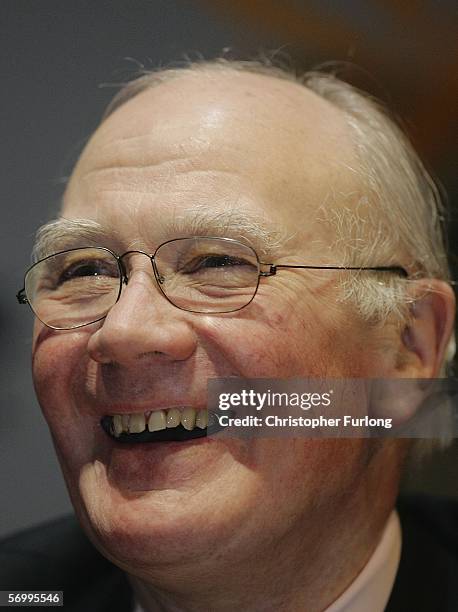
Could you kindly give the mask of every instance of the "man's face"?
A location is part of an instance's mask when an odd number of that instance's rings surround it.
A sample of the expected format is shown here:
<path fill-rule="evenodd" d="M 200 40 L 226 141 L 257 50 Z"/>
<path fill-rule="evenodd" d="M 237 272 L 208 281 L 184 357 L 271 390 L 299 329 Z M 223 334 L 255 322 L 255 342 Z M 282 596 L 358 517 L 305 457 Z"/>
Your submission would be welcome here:
<path fill-rule="evenodd" d="M 261 281 L 255 300 L 243 311 L 225 314 L 194 314 L 177 309 L 164 299 L 156 285 L 149 260 L 141 256 L 133 260 L 128 284 L 104 321 L 71 331 L 54 331 L 36 323 L 32 364 L 36 390 L 51 431 L 73 503 L 90 536 L 103 552 L 128 570 L 206 558 L 210 564 L 221 549 L 234 561 L 252 550 L 261 551 L 280 541 L 298 543 L 298 535 L 308 533 L 304 543 L 320 536 L 320 519 L 325 525 L 327 515 L 338 529 L 340 510 L 364 493 L 366 474 L 367 441 L 305 440 L 220 440 L 212 438 L 184 442 L 123 445 L 111 439 L 100 427 L 101 416 L 186 406 L 205 408 L 207 380 L 214 377 L 352 377 L 382 375 L 388 358 L 374 366 L 376 339 L 338 298 L 335 274 L 288 270 Z M 340 264 L 339 252 L 331 248 L 335 237 L 319 223 L 323 206 L 337 206 L 358 194 L 358 185 L 345 168 L 356 163 L 342 116 L 329 105 L 296 85 L 261 76 L 216 73 L 185 76 L 138 95 L 120 108 L 98 129 L 80 160 L 68 186 L 62 215 L 67 219 L 94 219 L 106 229 L 97 244 L 121 253 L 135 248 L 151 253 L 165 240 L 197 234 L 229 236 L 251 244 L 267 262 L 295 264 Z M 255 238 L 239 224 L 242 216 L 259 221 L 278 241 L 268 247 L 264 233 Z M 72 238 L 73 246 L 87 246 L 87 241 Z"/>

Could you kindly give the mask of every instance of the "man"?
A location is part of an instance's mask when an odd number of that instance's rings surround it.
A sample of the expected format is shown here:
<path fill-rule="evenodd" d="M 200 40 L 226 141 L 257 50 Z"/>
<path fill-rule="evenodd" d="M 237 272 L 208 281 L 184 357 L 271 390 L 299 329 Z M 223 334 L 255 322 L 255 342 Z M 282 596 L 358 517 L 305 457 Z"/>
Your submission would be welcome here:
<path fill-rule="evenodd" d="M 33 348 L 33 373 L 37 394 L 50 429 L 78 520 L 100 557 L 67 521 L 46 532 L 8 541 L 3 545 L 4 589 L 63 589 L 67 610 L 251 610 L 313 611 L 452 610 L 440 597 L 452 582 L 441 572 L 441 591 L 426 601 L 432 585 L 396 586 L 389 602 L 396 574 L 405 580 L 406 562 L 400 562 L 401 534 L 395 506 L 400 474 L 410 444 L 404 440 L 332 439 L 249 439 L 188 438 L 180 441 L 121 444 L 118 435 L 173 427 L 181 420 L 186 431 L 204 427 L 207 380 L 217 377 L 430 378 L 439 376 L 453 328 L 454 300 L 449 284 L 433 189 L 407 142 L 374 105 L 335 78 L 310 74 L 303 84 L 276 70 L 250 64 L 211 63 L 141 77 L 117 99 L 83 152 L 66 189 L 61 217 L 40 232 L 35 255 L 40 262 L 28 273 L 22 300 L 28 299 L 37 314 Z M 454 560 L 439 540 L 417 549 L 435 556 L 452 573 Z M 415 518 L 406 519 L 405 534 L 417 542 Z M 33 546 L 38 564 L 22 560 Z M 256 268 L 257 287 L 244 280 Z M 279 266 L 276 274 L 258 276 L 271 265 Z"/>

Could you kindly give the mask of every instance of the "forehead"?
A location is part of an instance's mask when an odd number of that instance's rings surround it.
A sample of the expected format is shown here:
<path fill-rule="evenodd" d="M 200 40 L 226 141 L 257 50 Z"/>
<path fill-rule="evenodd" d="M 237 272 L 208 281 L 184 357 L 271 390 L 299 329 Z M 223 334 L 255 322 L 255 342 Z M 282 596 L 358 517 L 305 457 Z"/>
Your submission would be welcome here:
<path fill-rule="evenodd" d="M 97 130 L 82 155 L 72 176 L 65 196 L 63 214 L 67 217 L 88 217 L 103 223 L 111 216 L 116 215 L 115 224 L 123 224 L 135 214 L 156 210 L 162 219 L 180 209 L 198 212 L 210 208 L 215 212 L 232 209 L 270 219 L 272 225 L 297 228 L 297 218 L 313 219 L 318 208 L 333 194 L 355 189 L 349 168 L 355 165 L 353 148 L 343 114 L 327 102 L 298 84 L 268 76 L 228 71 L 199 71 L 174 78 L 141 93 L 117 109 Z"/>

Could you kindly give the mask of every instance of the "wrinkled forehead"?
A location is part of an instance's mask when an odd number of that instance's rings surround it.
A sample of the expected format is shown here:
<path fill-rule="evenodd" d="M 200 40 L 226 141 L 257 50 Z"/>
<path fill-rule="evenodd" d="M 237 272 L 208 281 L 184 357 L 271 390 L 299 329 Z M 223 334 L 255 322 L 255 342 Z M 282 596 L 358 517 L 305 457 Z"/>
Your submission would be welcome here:
<path fill-rule="evenodd" d="M 353 147 L 345 120 L 341 112 L 312 92 L 295 83 L 268 76 L 234 72 L 201 71 L 174 78 L 141 93 L 124 104 L 103 122 L 90 141 L 77 165 L 68 187 L 64 203 L 64 214 L 70 216 L 93 216 L 95 203 L 107 191 L 140 189 L 141 181 L 152 193 L 162 193 L 162 203 L 170 196 L 174 200 L 198 194 L 196 205 L 205 206 L 211 197 L 223 207 L 258 207 L 274 222 L 297 225 L 298 214 L 313 218 L 313 212 L 329 199 L 329 195 L 354 189 L 354 179 L 348 168 L 355 166 Z"/>

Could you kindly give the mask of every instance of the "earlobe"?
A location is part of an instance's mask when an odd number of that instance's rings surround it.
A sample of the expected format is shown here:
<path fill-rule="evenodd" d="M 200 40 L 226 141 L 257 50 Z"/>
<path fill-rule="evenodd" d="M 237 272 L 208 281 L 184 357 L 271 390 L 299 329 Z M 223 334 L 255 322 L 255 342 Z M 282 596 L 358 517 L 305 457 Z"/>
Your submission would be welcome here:
<path fill-rule="evenodd" d="M 401 339 L 403 356 L 402 360 L 404 372 L 397 373 L 407 378 L 431 378 L 439 376 L 440 371 L 453 330 L 455 307 L 455 297 L 450 285 L 443 281 L 435 279 L 423 279 L 414 282 L 410 312 L 411 316 L 401 334 Z"/>

